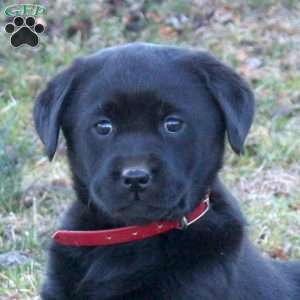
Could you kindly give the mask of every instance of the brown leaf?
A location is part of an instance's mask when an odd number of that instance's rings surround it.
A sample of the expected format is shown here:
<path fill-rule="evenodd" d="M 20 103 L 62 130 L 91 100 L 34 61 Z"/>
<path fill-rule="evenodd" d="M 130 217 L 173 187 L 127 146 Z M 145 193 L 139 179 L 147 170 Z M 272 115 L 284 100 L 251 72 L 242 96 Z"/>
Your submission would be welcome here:
<path fill-rule="evenodd" d="M 236 57 L 238 61 L 243 62 L 248 58 L 248 55 L 244 49 L 239 49 L 237 52 Z"/>
<path fill-rule="evenodd" d="M 67 32 L 67 36 L 70 37 L 71 37 L 80 32 L 82 39 L 84 39 L 88 38 L 89 35 L 91 30 L 92 24 L 90 20 L 88 19 L 83 19 L 77 21 L 68 27 Z"/>
<path fill-rule="evenodd" d="M 164 38 L 173 38 L 177 36 L 177 32 L 173 27 L 169 26 L 162 26 L 161 28 L 160 26 L 159 32 L 160 36 Z"/>
<path fill-rule="evenodd" d="M 283 260 L 288 260 L 289 257 L 285 254 L 283 249 L 281 248 L 276 248 L 274 249 L 270 251 L 269 250 L 269 255 L 273 258 L 277 258 Z"/>
<path fill-rule="evenodd" d="M 155 23 L 160 23 L 162 22 L 162 18 L 158 13 L 151 11 L 153 12 L 147 12 L 146 14 L 146 18 L 153 21 Z"/>

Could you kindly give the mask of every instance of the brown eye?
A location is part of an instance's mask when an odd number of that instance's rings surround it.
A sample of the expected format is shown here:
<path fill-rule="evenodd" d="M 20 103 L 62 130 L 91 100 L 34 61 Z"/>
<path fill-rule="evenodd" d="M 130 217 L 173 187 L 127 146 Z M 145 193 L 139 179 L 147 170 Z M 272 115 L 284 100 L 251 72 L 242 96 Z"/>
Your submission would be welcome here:
<path fill-rule="evenodd" d="M 167 132 L 170 133 L 176 133 L 180 131 L 183 127 L 184 123 L 184 121 L 177 117 L 171 116 L 173 117 L 167 117 L 164 123 L 164 127 Z"/>
<path fill-rule="evenodd" d="M 113 127 L 111 121 L 106 119 L 105 119 L 98 122 L 94 125 L 96 132 L 101 135 L 109 135 L 112 131 Z"/>

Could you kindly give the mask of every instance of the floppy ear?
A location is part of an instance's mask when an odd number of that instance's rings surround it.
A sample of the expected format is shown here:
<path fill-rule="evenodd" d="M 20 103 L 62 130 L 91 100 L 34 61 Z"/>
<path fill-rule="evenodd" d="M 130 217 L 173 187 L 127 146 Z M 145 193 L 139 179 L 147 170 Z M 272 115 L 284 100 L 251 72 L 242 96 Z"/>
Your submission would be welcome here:
<path fill-rule="evenodd" d="M 243 153 L 243 146 L 247 135 L 252 123 L 254 114 L 254 96 L 248 84 L 236 73 L 230 68 L 219 61 L 207 53 L 206 52 L 196 54 L 193 60 L 193 65 L 197 72 L 204 80 L 208 89 L 218 104 L 223 113 L 229 142 L 233 150 L 238 154 Z"/>
<path fill-rule="evenodd" d="M 57 146 L 58 142 L 59 132 L 63 110 L 66 105 L 68 97 L 72 88 L 73 82 L 74 72 L 72 67 L 60 73 L 49 82 L 45 90 L 41 92 L 38 96 L 34 107 L 33 116 L 34 121 L 36 130 L 46 149 L 46 152 L 50 160 L 52 160 L 56 151 Z"/>

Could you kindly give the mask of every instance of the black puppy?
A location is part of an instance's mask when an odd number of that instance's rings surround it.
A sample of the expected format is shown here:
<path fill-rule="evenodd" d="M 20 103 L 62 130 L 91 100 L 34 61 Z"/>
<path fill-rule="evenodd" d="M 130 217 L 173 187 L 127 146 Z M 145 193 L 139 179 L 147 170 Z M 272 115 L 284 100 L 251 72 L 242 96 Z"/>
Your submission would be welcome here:
<path fill-rule="evenodd" d="M 72 172 L 77 198 L 66 214 L 61 229 L 78 231 L 110 229 L 133 225 L 144 226 L 157 222 L 167 222 L 188 221 L 184 217 L 196 209 L 209 190 L 210 208 L 200 219 L 183 230 L 175 229 L 140 240 L 106 246 L 88 246 L 62 245 L 54 240 L 51 244 L 47 278 L 42 291 L 42 299 L 47 300 L 98 300 L 102 299 L 155 300 L 300 300 L 300 263 L 282 263 L 263 258 L 250 243 L 245 234 L 244 220 L 235 200 L 221 184 L 217 174 L 221 167 L 224 149 L 225 132 L 234 151 L 240 154 L 254 114 L 254 98 L 249 86 L 232 70 L 206 53 L 178 48 L 148 44 L 130 44 L 124 46 L 109 48 L 87 57 L 76 60 L 73 65 L 55 77 L 39 96 L 34 109 L 34 118 L 37 131 L 47 150 L 48 157 L 52 159 L 56 150 L 60 127 L 63 131 L 67 144 L 69 161 Z"/>

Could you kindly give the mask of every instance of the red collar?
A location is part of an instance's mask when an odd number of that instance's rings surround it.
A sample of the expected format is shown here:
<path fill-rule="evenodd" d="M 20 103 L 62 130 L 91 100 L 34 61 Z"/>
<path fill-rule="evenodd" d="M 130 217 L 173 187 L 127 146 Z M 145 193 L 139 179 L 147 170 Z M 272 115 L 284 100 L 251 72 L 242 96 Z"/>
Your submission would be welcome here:
<path fill-rule="evenodd" d="M 207 193 L 204 198 L 194 210 L 185 216 L 179 221 L 168 220 L 155 222 L 144 226 L 131 226 L 112 229 L 105 230 L 85 231 L 76 231 L 60 230 L 55 232 L 52 237 L 58 244 L 69 246 L 104 246 L 125 243 L 132 241 L 140 240 L 164 233 L 173 229 L 184 229 L 202 217 L 209 209 L 209 201 L 210 203 L 209 193 Z"/>

